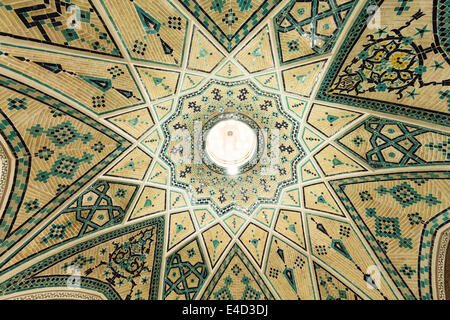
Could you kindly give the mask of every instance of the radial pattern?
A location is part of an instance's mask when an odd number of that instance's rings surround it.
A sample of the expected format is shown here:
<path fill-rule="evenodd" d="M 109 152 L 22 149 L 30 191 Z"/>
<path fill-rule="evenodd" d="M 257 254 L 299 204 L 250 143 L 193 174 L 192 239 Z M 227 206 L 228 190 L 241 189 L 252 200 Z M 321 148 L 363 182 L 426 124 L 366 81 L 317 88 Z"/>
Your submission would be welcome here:
<path fill-rule="evenodd" d="M 450 299 L 450 78 L 449 0 L 32 0 L 26 1 L 0 0 L 0 299 L 195 299 L 199 300 L 248 299 L 364 299 Z"/>

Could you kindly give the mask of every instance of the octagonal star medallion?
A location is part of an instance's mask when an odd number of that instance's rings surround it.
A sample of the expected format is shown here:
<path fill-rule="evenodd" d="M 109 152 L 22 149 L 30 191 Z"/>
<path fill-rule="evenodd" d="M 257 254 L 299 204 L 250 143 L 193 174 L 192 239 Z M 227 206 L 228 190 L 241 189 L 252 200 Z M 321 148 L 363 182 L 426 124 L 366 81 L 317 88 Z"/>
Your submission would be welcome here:
<path fill-rule="evenodd" d="M 234 209 L 250 215 L 260 203 L 277 203 L 282 189 L 297 182 L 296 163 L 306 155 L 297 139 L 299 123 L 283 109 L 279 95 L 261 91 L 250 81 L 227 82 L 212 80 L 198 91 L 180 97 L 176 110 L 172 116 L 163 123 L 165 141 L 160 155 L 171 168 L 171 185 L 186 189 L 192 205 L 209 204 L 220 216 Z M 205 151 L 205 137 L 209 129 L 219 122 L 231 119 L 244 124 L 253 129 L 257 136 L 257 150 L 255 156 L 251 157 L 248 162 L 238 167 L 232 172 L 211 162 Z M 233 135 L 228 130 L 227 135 Z"/>

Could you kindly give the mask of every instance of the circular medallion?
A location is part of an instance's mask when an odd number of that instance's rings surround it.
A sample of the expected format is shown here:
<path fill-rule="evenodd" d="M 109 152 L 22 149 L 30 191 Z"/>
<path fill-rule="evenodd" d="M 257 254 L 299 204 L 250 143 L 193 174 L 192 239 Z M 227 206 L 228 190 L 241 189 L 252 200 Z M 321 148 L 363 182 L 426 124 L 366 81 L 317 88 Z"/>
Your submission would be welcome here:
<path fill-rule="evenodd" d="M 264 139 L 259 127 L 252 119 L 245 115 L 238 113 L 224 113 L 216 116 L 207 122 L 202 130 L 203 152 L 203 160 L 206 165 L 214 171 L 221 174 L 236 175 L 249 170 L 255 166 L 262 152 L 263 141 Z"/>

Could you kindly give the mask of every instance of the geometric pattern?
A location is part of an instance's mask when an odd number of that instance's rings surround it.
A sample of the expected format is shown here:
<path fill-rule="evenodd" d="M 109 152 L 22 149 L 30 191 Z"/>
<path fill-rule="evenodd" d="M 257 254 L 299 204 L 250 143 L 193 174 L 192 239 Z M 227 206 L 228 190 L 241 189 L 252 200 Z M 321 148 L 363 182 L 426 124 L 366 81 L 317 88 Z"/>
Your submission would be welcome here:
<path fill-rule="evenodd" d="M 334 108 L 323 105 L 315 104 L 310 110 L 310 112 L 307 118 L 307 122 L 313 127 L 325 136 L 329 137 L 353 121 L 359 118 L 362 115 L 359 113 L 337 108 Z"/>
<path fill-rule="evenodd" d="M 384 276 L 376 272 L 379 268 L 374 260 L 364 249 L 363 243 L 353 228 L 349 223 L 340 221 L 330 217 L 323 217 L 318 215 L 308 214 L 307 219 L 307 227 L 312 255 L 326 265 L 328 269 L 338 273 L 348 282 L 347 277 L 351 275 L 352 278 L 351 283 L 357 286 L 367 298 L 380 300 L 387 299 L 395 299 L 396 295 Z"/>
<path fill-rule="evenodd" d="M 114 25 L 131 58 L 140 61 L 151 61 L 159 64 L 172 65 L 178 65 L 182 64 L 185 43 L 188 27 L 188 19 L 180 13 L 174 5 L 168 1 L 154 2 L 139 0 L 128 1 L 122 0 L 119 6 L 115 0 L 101 0 L 103 7 L 108 12 L 108 16 L 115 22 Z"/>
<path fill-rule="evenodd" d="M 230 252 L 207 287 L 203 295 L 202 300 L 269 300 L 274 298 L 258 274 L 256 270 L 237 244 L 230 250 Z"/>
<path fill-rule="evenodd" d="M 150 166 L 151 161 L 152 163 L 152 158 L 145 153 L 139 149 L 135 149 L 119 162 L 106 174 L 110 176 L 121 177 L 142 180 L 146 174 L 146 172 Z"/>
<path fill-rule="evenodd" d="M 232 233 L 236 235 L 240 229 L 244 224 L 245 223 L 245 219 L 240 216 L 236 214 L 230 214 L 225 220 L 224 218 L 224 222 L 229 229 L 230 229 Z"/>
<path fill-rule="evenodd" d="M 365 171 L 363 168 L 344 154 L 339 151 L 334 147 L 330 145 L 328 145 L 318 151 L 314 157 L 322 171 L 324 172 L 325 176 L 329 176 L 344 173 L 352 172 Z"/>
<path fill-rule="evenodd" d="M 148 179 L 148 183 L 149 182 L 157 184 L 166 185 L 168 181 L 167 178 L 167 169 L 163 167 L 157 162 L 154 165 L 152 170 Z"/>
<path fill-rule="evenodd" d="M 192 74 L 187 73 L 186 72 L 183 80 L 183 84 L 181 90 L 181 92 L 187 91 L 191 89 L 195 88 L 206 78 L 203 76 L 196 75 Z"/>
<path fill-rule="evenodd" d="M 154 122 L 150 112 L 148 108 L 144 108 L 135 111 L 115 116 L 108 118 L 108 122 L 109 121 L 117 126 L 129 134 L 136 139 L 138 139 L 149 129 L 153 126 Z"/>
<path fill-rule="evenodd" d="M 221 258 L 229 244 L 231 240 L 230 236 L 223 227 L 219 224 L 215 224 L 215 225 L 202 232 L 202 235 L 212 267 L 214 267 Z"/>
<path fill-rule="evenodd" d="M 168 100 L 157 104 L 153 105 L 153 109 L 157 117 L 158 121 L 161 121 L 168 113 L 172 111 L 174 105 L 174 101 L 172 100 Z"/>
<path fill-rule="evenodd" d="M 397 121 L 375 117 L 371 117 L 358 126 L 347 132 L 341 137 L 337 139 L 337 142 L 370 165 L 375 169 L 389 167 L 448 164 L 450 159 L 450 135 L 442 132 L 431 130 Z"/>
<path fill-rule="evenodd" d="M 190 47 L 190 51 L 188 59 L 187 67 L 191 70 L 201 71 L 206 72 L 211 72 L 224 58 L 224 56 L 214 44 L 198 29 L 194 28 L 191 41 Z"/>
<path fill-rule="evenodd" d="M 269 261 L 266 267 L 265 273 L 268 278 L 281 298 L 285 300 L 292 300 L 296 299 L 301 300 L 310 300 L 314 299 L 314 292 L 308 258 L 303 254 L 279 239 L 273 236 L 268 257 Z"/>
<path fill-rule="evenodd" d="M 198 224 L 201 229 L 207 225 L 211 222 L 215 220 L 214 216 L 206 209 L 194 209 L 194 217 L 195 217 Z"/>
<path fill-rule="evenodd" d="M 300 212 L 293 211 L 289 210 L 280 210 L 275 224 L 274 230 L 276 231 L 295 243 L 302 248 L 306 249 L 304 234 L 302 219 L 302 216 Z"/>
<path fill-rule="evenodd" d="M 448 190 L 450 183 L 448 172 L 419 172 L 399 175 L 386 175 L 363 177 L 357 179 L 332 181 L 332 185 L 346 205 L 351 215 L 379 258 L 389 267 L 389 274 L 398 285 L 402 293 L 406 299 L 432 299 L 429 275 L 426 270 L 429 266 L 421 264 L 429 255 L 429 248 L 434 231 L 450 219 L 448 209 L 450 203 L 447 197 L 438 190 Z"/>
<path fill-rule="evenodd" d="M 242 233 L 239 239 L 244 245 L 248 250 L 259 266 L 261 266 L 268 235 L 267 231 L 253 224 L 249 224 L 246 229 Z"/>
<path fill-rule="evenodd" d="M 302 182 L 306 182 L 318 179 L 320 176 L 317 170 L 313 164 L 311 160 L 309 160 L 309 161 L 302 165 L 300 170 L 301 172 L 301 174 Z"/>
<path fill-rule="evenodd" d="M 307 127 L 305 127 L 303 132 L 302 135 L 302 140 L 307 149 L 311 152 L 315 150 L 324 140 L 322 138 Z"/>
<path fill-rule="evenodd" d="M 261 208 L 256 214 L 254 217 L 254 219 L 258 221 L 267 227 L 271 228 L 270 227 L 275 213 L 275 210 L 271 208 Z"/>
<path fill-rule="evenodd" d="M 46 43 L 57 46 L 70 48 L 112 56 L 122 57 L 115 43 L 98 12 L 93 5 L 91 0 L 73 0 L 61 2 L 57 0 L 51 0 L 42 2 L 32 1 L 26 4 L 12 0 L 2 0 L 0 3 L 0 16 L 2 23 L 0 29 L 0 35 L 33 41 Z"/>
<path fill-rule="evenodd" d="M 268 73 L 270 74 L 265 74 L 254 78 L 256 81 L 260 83 L 260 85 L 264 87 L 264 88 L 278 90 L 280 89 L 278 77 L 276 73 Z"/>
<path fill-rule="evenodd" d="M 174 213 L 170 215 L 169 222 L 168 241 L 169 239 L 168 246 L 168 250 L 169 250 L 179 243 L 185 239 L 190 235 L 195 232 L 195 228 L 191 217 L 188 211 L 183 211 L 185 212 Z"/>
<path fill-rule="evenodd" d="M 304 203 L 305 208 L 311 209 L 338 215 L 343 215 L 338 205 L 324 183 L 318 183 L 313 185 L 305 186 L 303 189 L 305 204 Z"/>
<path fill-rule="evenodd" d="M 450 77 L 449 5 L 447 0 L 163 0 L 30 0 L 24 1 L 0 0 L 0 299 L 173 300 L 229 299 L 404 300 L 450 298 L 450 207 L 448 197 L 450 186 Z M 256 161 L 244 164 L 234 174 L 210 162 L 199 140 L 217 120 L 237 117 L 258 132 Z"/>
<path fill-rule="evenodd" d="M 183 208 L 187 206 L 187 204 L 183 194 L 181 192 L 175 191 L 171 191 L 170 193 L 169 208 L 172 209 L 179 208 Z"/>
<path fill-rule="evenodd" d="M 236 60 L 245 68 L 247 72 L 253 73 L 266 70 L 273 67 L 273 56 L 271 50 L 271 46 L 268 27 L 265 27 L 238 52 L 236 56 Z"/>
<path fill-rule="evenodd" d="M 286 100 L 288 109 L 295 113 L 298 118 L 302 119 L 305 111 L 308 104 L 305 100 L 301 100 L 296 98 L 288 97 L 286 97 Z"/>
<path fill-rule="evenodd" d="M 328 53 L 332 50 L 337 38 L 353 8 L 356 3 L 354 0 L 338 1 L 332 0 L 323 1 L 315 0 L 291 0 L 277 15 L 274 20 L 274 25 L 278 49 L 281 63 L 285 64 Z"/>
<path fill-rule="evenodd" d="M 146 216 L 152 215 L 161 212 L 165 210 L 166 208 L 167 191 L 164 189 L 149 186 L 145 186 L 141 193 L 131 214 L 129 218 L 131 220 Z"/>
<path fill-rule="evenodd" d="M 315 269 L 317 282 L 319 289 L 321 300 L 361 300 L 361 298 L 351 289 L 340 281 L 335 277 L 317 264 L 314 262 L 314 267 Z"/>
<path fill-rule="evenodd" d="M 50 250 L 67 242 L 81 237 L 121 223 L 124 220 L 125 214 L 137 192 L 137 186 L 132 184 L 128 184 L 117 182 L 110 182 L 98 180 L 87 189 L 74 201 L 70 204 L 42 228 L 33 238 L 29 240 L 18 250 L 2 262 L 3 270 L 7 269 L 29 260 L 32 257 Z"/>
<path fill-rule="evenodd" d="M 293 207 L 297 209 L 301 208 L 301 204 L 300 189 L 298 188 L 293 188 L 295 189 L 287 190 L 280 199 L 280 205 L 288 207 Z"/>
<path fill-rule="evenodd" d="M 10 70 L 23 75 L 51 88 L 91 111 L 100 115 L 145 103 L 140 90 L 131 74 L 130 67 L 122 63 L 114 63 L 96 59 L 90 59 L 65 53 L 58 53 L 44 50 L 28 49 L 7 44 L 0 44 L 0 64 Z"/>
<path fill-rule="evenodd" d="M 301 206 L 300 191 L 298 188 L 293 188 L 295 189 L 287 190 L 283 195 L 280 200 L 280 204 L 284 206 L 295 207 L 297 208 Z"/>
<path fill-rule="evenodd" d="M 208 1 L 186 0 L 184 1 L 179 1 L 197 20 L 201 24 L 205 27 L 218 42 L 229 52 L 237 46 L 251 30 L 255 28 L 264 17 L 269 14 L 272 9 L 281 1 L 279 0 L 262 0 L 244 1 L 220 0 Z"/>
<path fill-rule="evenodd" d="M 0 246 L 0 254 L 20 239 L 38 223 L 90 180 L 93 174 L 101 170 L 125 150 L 129 143 L 115 133 L 98 122 L 73 108 L 30 87 L 9 78 L 0 76 L 0 100 L 2 105 L 7 107 L 0 109 L 0 133 L 9 143 L 14 153 L 17 179 L 15 179 L 5 212 L 1 218 L 0 239 L 5 240 Z M 26 112 L 33 114 L 33 118 L 23 118 Z"/>
<path fill-rule="evenodd" d="M 8 179 L 8 174 L 11 170 L 9 169 L 10 165 L 10 161 L 5 150 L 4 150 L 3 146 L 0 145 L 0 198 L 1 202 L 0 203 L 3 203 L 3 195 L 6 195 Z"/>
<path fill-rule="evenodd" d="M 322 72 L 326 61 L 322 60 L 317 62 L 311 63 L 303 66 L 287 69 L 282 72 L 283 84 L 284 90 L 289 93 L 297 94 L 305 97 L 309 97 L 317 84 L 317 80 L 319 76 Z"/>
<path fill-rule="evenodd" d="M 182 96 L 176 111 L 163 125 L 165 140 L 162 150 L 162 156 L 167 165 L 171 167 L 171 183 L 175 186 L 183 188 L 190 194 L 192 203 L 200 204 L 209 203 L 218 214 L 222 215 L 233 209 L 237 209 L 248 214 L 260 203 L 269 203 L 275 201 L 282 188 L 296 182 L 296 163 L 304 154 L 296 138 L 298 123 L 281 109 L 279 96 L 258 90 L 250 81 L 227 82 L 211 80 L 201 90 Z M 206 126 L 207 120 L 217 116 L 221 113 L 231 113 L 238 112 L 243 115 L 244 119 L 251 119 L 259 129 L 268 131 L 273 125 L 277 130 L 269 133 L 265 142 L 269 155 L 266 164 L 259 162 L 253 167 L 249 167 L 238 177 L 224 175 L 212 169 L 203 162 L 196 162 L 193 158 L 196 152 L 194 139 L 197 126 Z M 276 157 L 280 157 L 281 161 L 273 166 Z M 186 144 L 187 138 L 183 136 L 187 134 L 191 142 Z"/>
<path fill-rule="evenodd" d="M 179 80 L 179 73 L 172 71 L 167 71 L 160 69 L 156 69 L 145 67 L 135 67 L 138 73 L 140 78 L 144 85 L 151 100 L 155 100 L 173 95 L 177 91 Z"/>
<path fill-rule="evenodd" d="M 176 300 L 180 299 L 193 300 L 198 293 L 208 275 L 208 271 L 199 243 L 198 239 L 194 239 L 167 259 L 166 267 L 164 293 L 164 299 L 169 300 Z"/>
<path fill-rule="evenodd" d="M 217 76 L 228 79 L 232 79 L 237 78 L 241 76 L 243 76 L 243 74 L 236 64 L 230 61 L 229 61 L 221 67 L 216 73 Z"/>

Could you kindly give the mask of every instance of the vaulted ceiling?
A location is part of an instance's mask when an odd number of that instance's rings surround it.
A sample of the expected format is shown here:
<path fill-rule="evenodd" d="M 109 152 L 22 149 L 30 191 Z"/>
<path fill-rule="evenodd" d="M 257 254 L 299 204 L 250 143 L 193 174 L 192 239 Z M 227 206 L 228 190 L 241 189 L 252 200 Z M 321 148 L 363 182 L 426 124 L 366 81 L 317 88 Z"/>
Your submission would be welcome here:
<path fill-rule="evenodd" d="M 450 69 L 449 4 L 446 0 L 35 0 L 0 0 L 0 299 L 450 299 L 449 205 L 450 180 Z M 210 119 L 232 113 L 266 133 L 259 146 L 267 152 L 236 175 L 227 174 L 194 157 L 199 147 L 193 140 Z"/>

